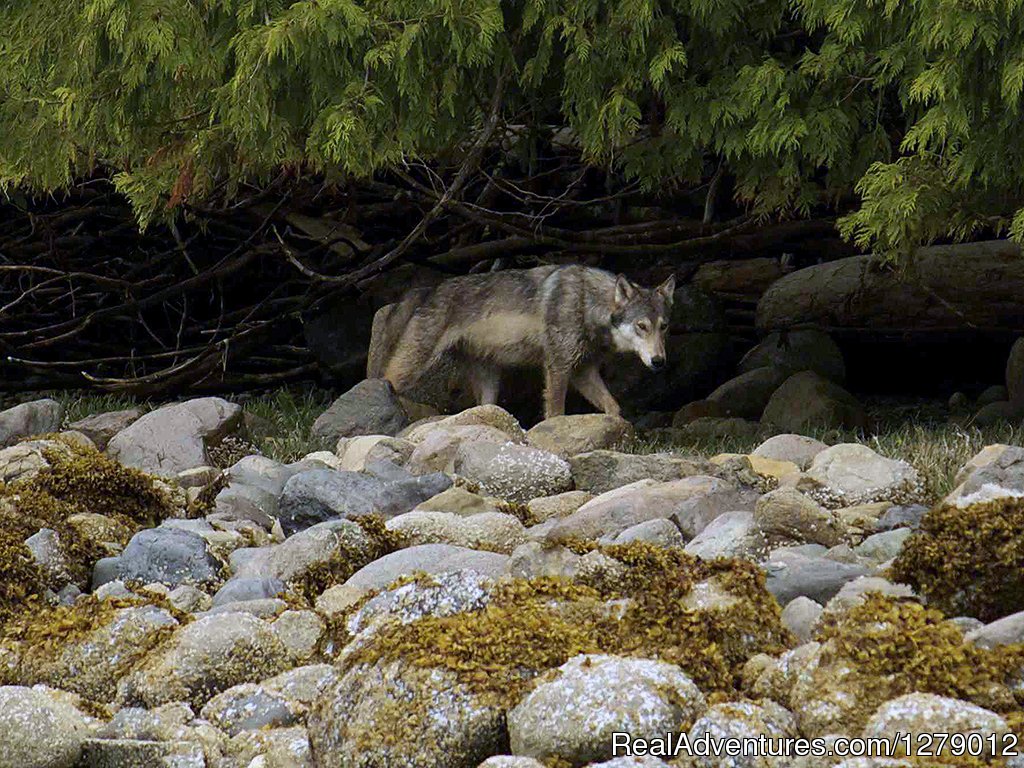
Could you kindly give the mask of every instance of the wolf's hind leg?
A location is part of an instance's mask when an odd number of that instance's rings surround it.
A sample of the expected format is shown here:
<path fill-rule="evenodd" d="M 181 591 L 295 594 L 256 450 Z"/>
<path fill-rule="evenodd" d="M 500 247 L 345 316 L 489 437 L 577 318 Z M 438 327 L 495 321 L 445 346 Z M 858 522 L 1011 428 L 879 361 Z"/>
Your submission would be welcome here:
<path fill-rule="evenodd" d="M 468 364 L 470 374 L 470 378 L 474 394 L 479 405 L 492 405 L 497 404 L 500 385 L 500 371 L 496 366 L 486 363 L 471 360 Z"/>
<path fill-rule="evenodd" d="M 576 372 L 573 376 L 572 383 L 583 396 L 596 407 L 600 409 L 607 414 L 615 416 L 620 415 L 620 407 L 615 398 L 608 389 L 600 374 L 599 367 L 595 365 L 587 365 Z"/>

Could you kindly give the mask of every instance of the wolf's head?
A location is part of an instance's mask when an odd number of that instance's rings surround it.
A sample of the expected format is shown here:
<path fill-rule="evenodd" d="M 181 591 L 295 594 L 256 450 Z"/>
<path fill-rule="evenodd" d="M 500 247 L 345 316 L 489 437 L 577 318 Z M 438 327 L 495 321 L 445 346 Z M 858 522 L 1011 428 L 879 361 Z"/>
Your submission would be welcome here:
<path fill-rule="evenodd" d="M 622 275 L 618 275 L 615 283 L 611 326 L 612 341 L 616 350 L 622 352 L 635 352 L 649 369 L 658 370 L 664 367 L 666 359 L 665 338 L 672 305 L 675 282 L 674 274 L 654 289 L 649 289 L 636 285 Z"/>

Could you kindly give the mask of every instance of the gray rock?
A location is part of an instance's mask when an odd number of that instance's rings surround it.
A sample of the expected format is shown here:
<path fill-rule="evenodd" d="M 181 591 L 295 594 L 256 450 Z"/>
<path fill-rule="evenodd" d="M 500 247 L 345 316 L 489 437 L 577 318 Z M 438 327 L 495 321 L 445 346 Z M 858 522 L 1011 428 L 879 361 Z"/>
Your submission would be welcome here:
<path fill-rule="evenodd" d="M 829 547 L 839 544 L 844 538 L 844 527 L 836 516 L 794 488 L 782 487 L 763 494 L 755 504 L 754 520 L 762 534 L 768 540 L 785 540 L 819 544 Z"/>
<path fill-rule="evenodd" d="M 774 744 L 780 740 L 797 736 L 798 732 L 793 717 L 785 708 L 770 700 L 758 703 L 748 701 L 726 702 L 712 706 L 689 730 L 688 737 L 692 742 L 708 738 L 714 743 L 723 743 L 727 740 L 735 740 L 749 743 L 762 738 L 771 739 Z M 791 768 L 791 758 L 759 754 L 746 754 L 741 752 L 738 756 L 723 755 L 700 758 L 698 764 L 703 768 Z"/>
<path fill-rule="evenodd" d="M 534 447 L 565 457 L 595 450 L 611 448 L 624 442 L 633 436 L 633 426 L 623 418 L 606 414 L 591 413 L 576 415 L 562 415 L 541 421 L 527 432 L 527 438 Z"/>
<path fill-rule="evenodd" d="M 100 726 L 96 733 L 98 738 L 111 740 L 118 739 L 137 741 L 173 741 L 186 737 L 188 724 L 195 719 L 195 713 L 189 705 L 183 702 L 173 702 L 153 709 L 145 709 L 137 707 L 123 707 L 117 710 L 111 719 Z"/>
<path fill-rule="evenodd" d="M 898 555 L 905 541 L 912 533 L 911 528 L 898 528 L 893 530 L 877 533 L 865 538 L 861 544 L 854 548 L 855 555 L 864 560 L 875 564 L 879 564 L 889 561 Z"/>
<path fill-rule="evenodd" d="M 1009 423 L 1018 423 L 1024 420 L 1024 401 L 1013 402 L 1007 401 L 998 401 L 988 403 L 977 410 L 972 419 L 973 424 L 980 427 L 994 426 Z"/>
<path fill-rule="evenodd" d="M 269 727 L 280 727 L 294 724 L 298 718 L 297 708 L 292 707 L 286 697 L 280 693 L 269 691 L 266 687 L 252 683 L 245 683 L 228 689 L 215 696 L 202 708 L 201 716 L 229 735 L 234 736 L 244 731 L 253 730 Z"/>
<path fill-rule="evenodd" d="M 161 407 L 143 416 L 114 436 L 107 445 L 107 453 L 125 465 L 163 476 L 173 476 L 187 470 L 212 464 L 206 450 L 240 427 L 242 422 L 242 408 L 215 396 L 190 400 L 182 403 Z"/>
<path fill-rule="evenodd" d="M 36 563 L 41 569 L 47 584 L 51 589 L 58 590 L 69 584 L 72 579 L 70 571 L 71 565 L 64 553 L 58 533 L 52 529 L 43 528 L 24 541 L 25 545 L 31 553 Z"/>
<path fill-rule="evenodd" d="M 395 517 L 387 522 L 387 529 L 400 534 L 407 545 L 414 545 L 438 543 L 509 554 L 518 546 L 526 541 L 526 531 L 522 523 L 514 515 L 497 512 L 487 512 L 466 516 L 443 512 L 419 511 L 415 510 Z"/>
<path fill-rule="evenodd" d="M 288 652 L 267 623 L 246 613 L 224 613 L 209 615 L 179 629 L 169 641 L 148 657 L 142 666 L 121 680 L 118 685 L 118 702 L 124 705 L 152 707 L 174 701 L 187 701 L 197 710 L 217 694 L 238 684 L 263 680 L 283 671 L 290 665 Z"/>
<path fill-rule="evenodd" d="M 333 520 L 313 526 L 289 537 L 283 543 L 260 548 L 235 550 L 231 556 L 232 579 L 247 577 L 271 577 L 286 582 L 293 582 L 308 574 L 310 570 L 339 557 L 345 558 L 352 567 L 360 567 L 376 556 L 378 549 L 377 545 L 357 522 L 346 520 Z"/>
<path fill-rule="evenodd" d="M 923 733 L 942 734 L 963 734 L 976 733 L 985 736 L 1006 734 L 1011 731 L 1005 720 L 994 712 L 965 701 L 926 693 L 912 693 L 888 701 L 878 708 L 865 726 L 862 735 L 866 738 L 894 738 L 898 734 L 919 734 Z"/>
<path fill-rule="evenodd" d="M 185 584 L 209 584 L 221 578 L 220 564 L 208 549 L 205 539 L 199 534 L 178 528 L 161 526 L 156 528 L 142 530 L 135 534 L 119 557 L 107 559 L 113 562 L 100 566 L 107 560 L 101 560 L 94 571 L 93 585 L 98 586 L 115 578 L 125 582 L 160 583 L 172 588 Z"/>
<path fill-rule="evenodd" d="M 1007 496 L 1015 496 L 1024 495 L 1024 448 L 998 444 L 987 446 L 967 462 L 959 471 L 954 480 L 957 486 L 944 500 L 948 503 L 965 506 L 976 500 L 982 500 Z"/>
<path fill-rule="evenodd" d="M 672 430 L 688 440 L 704 440 L 735 439 L 746 440 L 755 438 L 762 432 L 758 422 L 738 417 L 699 417 L 688 422 L 677 430 Z"/>
<path fill-rule="evenodd" d="M 281 580 L 272 576 L 250 577 L 234 578 L 226 582 L 215 594 L 212 602 L 213 606 L 221 606 L 229 603 L 278 597 L 286 590 L 286 584 Z"/>
<path fill-rule="evenodd" d="M 785 607 L 781 616 L 782 623 L 797 639 L 800 644 L 811 640 L 815 627 L 824 610 L 821 605 L 805 596 L 799 596 L 790 601 Z"/>
<path fill-rule="evenodd" d="M 251 455 L 241 459 L 224 472 L 229 485 L 239 485 L 257 488 L 274 497 L 280 496 L 288 479 L 298 472 L 313 467 L 305 467 L 300 463 L 285 465 L 261 455 Z"/>
<path fill-rule="evenodd" d="M 724 383 L 707 396 L 707 400 L 720 405 L 724 416 L 758 420 L 772 395 L 790 374 L 786 370 L 770 366 L 751 369 Z"/>
<path fill-rule="evenodd" d="M 1015 644 L 1024 642 L 1024 612 L 1019 612 L 1004 617 L 968 632 L 966 636 L 967 640 L 982 648 L 994 648 L 999 646 Z"/>
<path fill-rule="evenodd" d="M 863 603 L 867 596 L 871 594 L 878 594 L 898 600 L 914 599 L 914 594 L 911 588 L 906 585 L 893 583 L 884 578 L 872 576 L 863 576 L 852 580 L 843 585 L 836 595 L 829 600 L 825 606 L 824 612 L 828 615 L 842 614 Z"/>
<path fill-rule="evenodd" d="M 275 598 L 257 598 L 248 600 L 225 603 L 211 608 L 203 616 L 237 613 L 244 613 L 260 619 L 271 620 L 284 613 L 289 606 L 283 599 Z"/>
<path fill-rule="evenodd" d="M 980 407 L 993 403 L 1010 400 L 1009 394 L 1005 386 L 1001 385 L 992 385 L 981 392 L 977 398 L 976 404 Z"/>
<path fill-rule="evenodd" d="M 863 566 L 841 563 L 829 558 L 790 554 L 780 557 L 774 552 L 765 565 L 767 576 L 767 588 L 775 597 L 778 602 L 783 605 L 800 596 L 805 596 L 822 605 L 838 593 L 844 584 L 861 576 L 867 575 L 867 571 Z"/>
<path fill-rule="evenodd" d="M 214 512 L 219 519 L 233 521 L 250 521 L 266 529 L 271 528 L 278 513 L 278 496 L 256 486 L 232 483 L 220 491 L 216 495 Z"/>
<path fill-rule="evenodd" d="M 532 541 L 518 547 L 511 555 L 507 567 L 510 577 L 527 579 L 547 577 L 574 579 L 580 572 L 582 557 L 564 546 L 554 545 L 539 541 Z"/>
<path fill-rule="evenodd" d="M 779 461 L 788 461 L 794 463 L 802 470 L 806 470 L 811 464 L 816 455 L 827 448 L 827 444 L 811 438 L 796 434 L 780 434 L 769 438 L 752 451 L 752 455 Z"/>
<path fill-rule="evenodd" d="M 577 765 L 612 757 L 612 733 L 627 732 L 634 738 L 662 737 L 683 722 L 695 719 L 706 709 L 704 697 L 692 680 L 677 667 L 660 661 L 594 655 L 575 657 L 561 666 L 555 678 L 537 685 L 507 716 L 511 752 L 540 759 L 560 758 Z"/>
<path fill-rule="evenodd" d="M 613 543 L 622 544 L 638 541 L 642 541 L 652 543 L 662 547 L 683 547 L 686 543 L 681 533 L 674 523 L 665 519 L 656 519 L 639 523 L 624 530 L 615 537 Z"/>
<path fill-rule="evenodd" d="M 753 513 L 745 511 L 725 512 L 713 520 L 684 547 L 686 552 L 706 560 L 722 557 L 734 557 L 757 560 L 767 554 L 766 544 L 754 520 Z"/>
<path fill-rule="evenodd" d="M 439 472 L 418 477 L 403 476 L 388 483 L 367 473 L 321 469 L 299 472 L 286 482 L 279 503 L 279 516 L 282 527 L 287 535 L 327 520 L 357 517 L 376 513 L 387 518 L 409 511 L 422 502 L 451 487 L 451 479 Z"/>
<path fill-rule="evenodd" d="M 617 535 L 625 529 L 642 522 L 660 518 L 672 520 L 687 539 L 691 538 L 702 530 L 714 519 L 725 512 L 752 508 L 754 496 L 738 489 L 730 483 L 719 478 L 699 475 L 664 483 L 641 481 L 600 495 L 567 517 L 558 520 L 547 536 L 549 540 L 570 538 L 591 539 Z"/>
<path fill-rule="evenodd" d="M 743 372 L 770 365 L 795 373 L 802 371 L 813 371 L 825 378 L 840 384 L 845 380 L 845 365 L 841 351 L 836 343 L 824 332 L 812 329 L 804 330 L 776 331 L 769 334 L 743 357 L 737 368 Z"/>
<path fill-rule="evenodd" d="M 42 687 L 30 688 L 15 686 L 0 687 L 0 768 L 75 768 L 89 729 L 85 716 L 77 710 Z"/>
<path fill-rule="evenodd" d="M 574 485 L 579 490 L 599 494 L 645 479 L 666 482 L 709 472 L 710 465 L 702 460 L 692 460 L 668 453 L 642 454 L 630 454 L 607 450 L 596 450 L 574 456 L 569 459 Z"/>
<path fill-rule="evenodd" d="M 864 445 L 856 443 L 846 443 L 833 446 L 817 454 L 799 487 L 828 508 L 842 507 L 878 501 L 891 501 L 895 503 L 916 502 L 925 495 L 924 482 L 916 470 L 907 462 L 883 457 Z"/>
<path fill-rule="evenodd" d="M 501 445 L 479 441 L 460 444 L 454 459 L 454 469 L 456 473 L 479 484 L 482 492 L 513 502 L 525 503 L 534 498 L 556 494 L 574 488 L 569 464 L 557 455 L 528 446 L 509 443 Z"/>
<path fill-rule="evenodd" d="M 867 427 L 867 418 L 862 406 L 852 395 L 837 384 L 811 371 L 804 371 L 790 376 L 773 394 L 765 408 L 761 422 L 792 432 L 798 433 L 817 428 L 838 428 L 861 429 Z"/>
<path fill-rule="evenodd" d="M 876 528 L 879 532 L 905 528 L 915 530 L 920 526 L 921 518 L 929 511 L 929 507 L 919 504 L 895 505 L 889 508 L 879 519 Z"/>
<path fill-rule="evenodd" d="M 391 662 L 371 666 L 357 665 L 324 691 L 309 718 L 310 741 L 319 764 L 356 768 L 472 768 L 486 758 L 502 751 L 505 740 L 504 710 L 480 700 L 474 692 L 447 670 L 423 668 L 401 662 Z"/>
<path fill-rule="evenodd" d="M 0 412 L 0 448 L 4 448 L 26 438 L 59 431 L 64 415 L 64 407 L 58 402 L 51 399 L 43 399 L 20 404 Z"/>
<path fill-rule="evenodd" d="M 509 556 L 488 552 L 484 552 L 443 544 L 427 544 L 402 549 L 375 560 L 354 573 L 345 583 L 349 586 L 372 591 L 384 588 L 401 577 L 420 572 L 434 575 L 466 570 L 471 570 L 495 579 L 504 573 Z"/>
<path fill-rule="evenodd" d="M 86 435 L 96 446 L 100 450 L 104 450 L 112 437 L 135 422 L 144 413 L 138 407 L 102 413 L 89 416 L 69 424 L 69 428 Z"/>
<path fill-rule="evenodd" d="M 393 436 L 409 424 L 409 419 L 399 399 L 390 383 L 383 379 L 365 379 L 337 398 L 327 410 L 317 418 L 312 427 L 313 435 L 336 443 L 339 437 L 349 437 L 365 435 L 384 435 Z"/>
<path fill-rule="evenodd" d="M 272 623 L 272 630 L 288 651 L 293 659 L 304 662 L 309 660 L 315 652 L 324 634 L 326 628 L 324 623 L 315 612 L 308 610 L 286 610 Z"/>

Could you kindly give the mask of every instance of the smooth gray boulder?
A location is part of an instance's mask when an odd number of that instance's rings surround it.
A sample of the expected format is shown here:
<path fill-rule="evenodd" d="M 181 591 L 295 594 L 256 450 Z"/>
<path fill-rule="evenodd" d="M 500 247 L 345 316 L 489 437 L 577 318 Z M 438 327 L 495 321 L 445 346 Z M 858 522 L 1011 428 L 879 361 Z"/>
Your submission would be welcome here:
<path fill-rule="evenodd" d="M 782 557 L 773 553 L 764 567 L 767 574 L 767 588 L 781 605 L 785 605 L 796 597 L 805 596 L 820 604 L 824 604 L 837 594 L 846 583 L 862 576 L 869 575 L 867 569 L 859 565 L 839 562 L 829 558 L 801 555 L 789 553 Z"/>
<path fill-rule="evenodd" d="M 443 544 L 426 544 L 403 549 L 393 552 L 368 564 L 353 574 L 344 584 L 369 591 L 382 589 L 401 577 L 421 572 L 433 575 L 468 570 L 475 571 L 484 576 L 496 578 L 504 573 L 510 556 Z"/>
<path fill-rule="evenodd" d="M 206 584 L 214 582 L 221 578 L 221 564 L 208 549 L 206 540 L 199 534 L 181 528 L 160 526 L 156 528 L 142 530 L 135 534 L 119 556 L 100 561 L 94 571 L 93 582 L 94 588 L 114 579 L 145 584 L 157 582 L 172 588 L 185 584 Z"/>
<path fill-rule="evenodd" d="M 390 383 L 384 379 L 365 379 L 337 398 L 327 410 L 317 418 L 312 427 L 312 435 L 334 443 L 340 438 L 367 435 L 395 435 L 410 423 L 409 417 Z"/>

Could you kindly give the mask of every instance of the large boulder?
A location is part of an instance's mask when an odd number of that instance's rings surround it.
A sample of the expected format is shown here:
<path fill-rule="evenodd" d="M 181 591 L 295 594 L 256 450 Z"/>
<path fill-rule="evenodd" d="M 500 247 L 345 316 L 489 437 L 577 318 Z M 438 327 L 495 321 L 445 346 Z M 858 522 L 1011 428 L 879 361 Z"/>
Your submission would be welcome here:
<path fill-rule="evenodd" d="M 328 409 L 317 418 L 312 427 L 313 436 L 334 442 L 339 438 L 363 435 L 395 435 L 409 423 L 408 415 L 390 383 L 384 379 L 366 379 L 353 387 L 336 399 Z"/>
<path fill-rule="evenodd" d="M 780 434 L 769 438 L 759 445 L 752 451 L 752 455 L 772 460 L 792 462 L 801 470 L 807 470 L 816 455 L 826 449 L 828 445 L 815 439 L 796 434 Z"/>
<path fill-rule="evenodd" d="M 633 426 L 623 418 L 606 414 L 590 414 L 558 416 L 544 420 L 533 427 L 527 432 L 527 438 L 533 446 L 564 457 L 568 457 L 590 451 L 611 448 L 622 443 L 633 436 Z"/>
<path fill-rule="evenodd" d="M 765 366 L 771 366 L 790 374 L 807 370 L 812 371 L 840 385 L 845 379 L 845 364 L 839 347 L 829 335 L 819 330 L 807 329 L 770 333 L 743 357 L 739 365 L 740 372 L 749 372 Z"/>
<path fill-rule="evenodd" d="M 206 450 L 240 427 L 242 423 L 242 408 L 217 397 L 206 397 L 159 408 L 143 416 L 115 435 L 107 445 L 107 454 L 124 464 L 156 475 L 171 476 L 187 470 L 213 464 Z"/>
<path fill-rule="evenodd" d="M 844 538 L 844 527 L 836 516 L 794 488 L 782 487 L 764 494 L 756 503 L 753 518 L 764 538 L 769 541 L 794 541 L 802 543 L 814 543 L 829 547 L 839 544 Z"/>
<path fill-rule="evenodd" d="M 737 417 L 756 420 L 760 418 L 773 393 L 790 376 L 790 371 L 771 365 L 756 368 L 752 368 L 719 386 L 706 399 L 720 406 L 722 416 Z"/>
<path fill-rule="evenodd" d="M 691 679 L 676 666 L 655 660 L 622 658 L 603 655 L 577 656 L 562 665 L 551 679 L 540 683 L 507 715 L 511 749 L 516 754 L 547 760 L 558 758 L 575 766 L 612 757 L 613 733 L 627 733 L 634 738 L 662 737 L 677 728 L 681 722 L 692 721 L 704 712 L 706 705 L 703 695 Z"/>
<path fill-rule="evenodd" d="M 905 461 L 883 457 L 865 445 L 854 443 L 844 443 L 827 448 L 816 455 L 799 487 L 828 508 L 845 507 L 879 501 L 901 504 L 919 501 L 927 495 L 924 482 L 915 468 Z"/>
<path fill-rule="evenodd" d="M 552 453 L 528 446 L 509 443 L 498 445 L 488 442 L 473 442 L 460 445 L 454 460 L 454 468 L 456 473 L 479 484 L 482 492 L 513 502 L 524 503 L 535 497 L 553 495 L 573 488 L 570 466 L 564 459 Z"/>
<path fill-rule="evenodd" d="M 558 520 L 548 533 L 548 540 L 575 539 L 595 539 L 614 536 L 639 523 L 659 518 L 673 520 L 687 539 L 694 537 L 718 516 L 726 512 L 753 508 L 755 496 L 739 489 L 727 481 L 715 477 L 699 475 L 669 482 L 640 481 L 605 493 L 588 502 L 566 517 Z"/>
<path fill-rule="evenodd" d="M 1005 383 L 1009 401 L 1016 403 L 1024 402 L 1024 336 L 1014 342 L 1007 360 L 1005 372 Z"/>
<path fill-rule="evenodd" d="M 995 744 L 1000 745 L 999 738 L 1012 732 L 1005 720 L 994 712 L 966 701 L 927 693 L 911 693 L 886 702 L 877 709 L 865 726 L 863 733 L 863 738 L 884 738 L 892 740 L 903 734 L 976 734 L 981 736 L 983 745 L 988 737 L 996 737 Z M 937 748 L 937 754 L 947 758 L 953 755 L 947 744 Z M 985 748 L 985 753 L 991 757 L 993 750 Z"/>
<path fill-rule="evenodd" d="M 475 768 L 486 758 L 501 751 L 505 740 L 504 713 L 502 708 L 489 704 L 447 670 L 427 668 L 395 661 L 386 664 L 356 665 L 323 692 L 310 716 L 309 725 L 310 740 L 319 764 L 357 768 Z"/>
<path fill-rule="evenodd" d="M 994 444 L 985 447 L 968 461 L 958 472 L 954 479 L 956 486 L 946 497 L 945 502 L 963 507 L 982 500 L 1024 495 L 1024 448 L 1000 444 Z"/>
<path fill-rule="evenodd" d="M 16 686 L 0 686 L 0 768 L 75 768 L 81 755 L 83 744 L 89 733 L 88 722 L 83 714 L 44 688 L 28 688 Z"/>
<path fill-rule="evenodd" d="M 264 680 L 286 670 L 291 665 L 288 652 L 268 623 L 247 613 L 224 612 L 206 616 L 180 629 L 138 669 L 122 679 L 118 685 L 118 700 L 122 705 L 153 707 L 175 701 L 188 701 L 197 711 L 213 696 L 236 685 Z"/>
<path fill-rule="evenodd" d="M 64 415 L 64 407 L 57 401 L 50 399 L 43 399 L 20 404 L 0 412 L 0 448 L 6 447 L 26 438 L 59 431 Z"/>
<path fill-rule="evenodd" d="M 837 384 L 812 371 L 804 371 L 792 375 L 773 393 L 762 414 L 762 422 L 793 432 L 802 432 L 817 428 L 838 428 L 861 429 L 867 427 L 867 418 L 862 406 L 852 395 Z"/>
<path fill-rule="evenodd" d="M 820 604 L 826 603 L 840 591 L 844 585 L 868 573 L 866 568 L 857 564 L 840 562 L 831 558 L 791 552 L 774 552 L 763 566 L 767 574 L 766 585 L 768 590 L 782 606 L 797 598 L 806 597 Z"/>
<path fill-rule="evenodd" d="M 526 529 L 514 515 L 498 512 L 485 512 L 473 515 L 463 516 L 447 512 L 414 510 L 391 519 L 387 523 L 387 529 L 399 534 L 408 545 L 437 543 L 448 544 L 474 549 L 510 554 L 515 548 L 526 541 Z"/>

